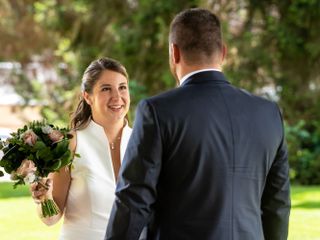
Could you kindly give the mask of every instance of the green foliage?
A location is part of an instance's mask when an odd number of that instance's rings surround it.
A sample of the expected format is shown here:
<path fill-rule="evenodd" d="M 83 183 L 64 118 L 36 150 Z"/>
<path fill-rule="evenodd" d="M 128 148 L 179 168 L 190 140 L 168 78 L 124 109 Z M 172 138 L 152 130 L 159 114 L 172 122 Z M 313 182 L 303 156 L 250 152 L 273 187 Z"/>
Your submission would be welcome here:
<path fill-rule="evenodd" d="M 2 46 L 2 50 L 0 56 L 0 61 L 14 60 L 23 64 L 29 61 L 31 57 L 37 54 L 42 54 L 46 49 L 53 48 L 56 43 L 56 39 L 53 33 L 42 28 L 41 24 L 34 18 L 35 10 L 32 5 L 41 1 L 33 0 L 23 0 L 19 1 L 5 0 L 1 0 L 0 3 L 0 46 Z"/>
<path fill-rule="evenodd" d="M 308 123 L 302 120 L 296 124 L 291 126 L 286 125 L 286 133 L 288 144 L 289 151 L 290 169 L 291 179 L 297 183 L 310 185 L 313 184 L 320 184 L 320 123 L 316 121 Z"/>
<path fill-rule="evenodd" d="M 3 156 L 0 162 L 0 166 L 4 168 L 5 172 L 10 173 L 16 169 L 20 166 L 22 161 L 23 161 L 24 157 L 23 153 L 20 151 L 18 151 L 19 145 L 13 145 L 11 144 L 4 148 L 3 151 L 6 155 Z M 16 154 L 11 154 L 9 153 L 13 153 L 16 152 Z"/>
<path fill-rule="evenodd" d="M 320 1 L 316 0 L 311 1 L 301 0 L 287 0 L 276 2 L 272 0 L 262 1 L 255 1 L 247 0 L 247 8 L 240 2 L 230 1 L 221 7 L 222 11 L 222 17 L 225 21 L 225 37 L 230 49 L 225 70 L 235 84 L 250 90 L 259 92 L 260 88 L 266 85 L 273 86 L 279 98 L 280 104 L 284 110 L 285 119 L 294 124 L 299 118 L 307 121 L 320 118 L 320 93 L 320 81 L 319 77 L 320 71 L 320 49 L 319 44 L 320 34 L 318 30 L 320 26 Z M 218 3 L 211 7 L 217 7 Z"/>
<path fill-rule="evenodd" d="M 168 61 L 168 37 L 169 25 L 175 14 L 184 9 L 197 6 L 209 8 L 218 15 L 222 22 L 224 37 L 228 47 L 228 53 L 225 61 L 224 70 L 229 80 L 235 85 L 260 94 L 263 87 L 270 86 L 274 89 L 273 98 L 278 99 L 288 126 L 288 130 L 292 175 L 295 181 L 307 184 L 317 181 L 319 177 L 313 169 L 319 169 L 319 160 L 317 147 L 319 134 L 312 132 L 320 125 L 314 121 L 320 118 L 320 10 L 320 0 L 288 0 L 278 1 L 270 0 L 258 1 L 252 0 L 232 1 L 187 0 L 167 1 L 163 0 L 155 1 L 72 0 L 26 0 L 18 1 L 2 0 L 0 4 L 0 45 L 4 47 L 0 53 L 0 60 L 13 60 L 21 62 L 21 71 L 14 72 L 10 80 L 16 87 L 17 92 L 28 102 L 35 98 L 42 105 L 41 114 L 53 124 L 63 126 L 68 122 L 69 116 L 77 102 L 82 74 L 84 70 L 92 60 L 104 56 L 115 58 L 125 65 L 130 76 L 131 108 L 129 115 L 130 122 L 134 119 L 134 109 L 140 99 L 159 93 L 174 86 L 175 82 L 169 70 Z M 39 84 L 31 77 L 23 74 L 27 68 L 27 64 L 35 55 L 39 55 L 44 66 L 51 66 L 58 72 L 59 80 L 56 84 Z M 300 120 L 305 121 L 302 128 Z"/>
<path fill-rule="evenodd" d="M 7 46 L 0 54 L 0 59 L 13 59 L 22 62 L 22 68 L 36 54 L 46 57 L 45 62 L 51 64 L 59 73 L 59 85 L 45 89 L 33 85 L 32 80 L 20 75 L 16 85 L 18 90 L 25 99 L 35 98 L 44 100 L 43 115 L 55 124 L 65 124 L 69 118 L 69 114 L 72 110 L 79 90 L 81 75 L 91 61 L 102 56 L 107 56 L 119 59 L 127 68 L 133 84 L 144 87 L 143 94 L 132 95 L 133 108 L 140 98 L 158 93 L 174 86 L 174 82 L 168 67 L 168 32 L 170 22 L 176 13 L 186 8 L 198 6 L 211 9 L 221 17 L 225 39 L 229 47 L 229 51 L 224 69 L 227 75 L 233 83 L 249 90 L 259 92 L 260 88 L 266 85 L 273 85 L 281 105 L 285 109 L 284 114 L 286 120 L 293 124 L 298 119 L 310 120 L 314 118 L 320 118 L 319 106 L 320 102 L 319 86 L 320 60 L 319 32 L 320 24 L 320 0 L 285 0 L 277 3 L 273 0 L 259 1 L 246 0 L 242 1 L 209 1 L 205 0 L 151 1 L 123 1 L 101 0 L 91 1 L 77 0 L 13 1 L 5 0 L 0 3 L 0 30 L 2 37 L 0 41 L 0 46 Z M 67 68 L 58 68 L 60 62 L 67 63 Z M 23 43 L 19 44 L 19 35 L 24 37 Z M 10 44 L 1 44 L 2 41 Z"/>

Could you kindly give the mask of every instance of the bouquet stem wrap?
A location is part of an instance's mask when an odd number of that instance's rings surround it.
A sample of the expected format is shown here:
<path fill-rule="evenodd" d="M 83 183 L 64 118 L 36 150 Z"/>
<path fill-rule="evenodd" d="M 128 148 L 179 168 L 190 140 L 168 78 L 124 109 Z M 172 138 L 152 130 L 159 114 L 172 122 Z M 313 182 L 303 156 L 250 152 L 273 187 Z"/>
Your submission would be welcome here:
<path fill-rule="evenodd" d="M 44 218 L 49 217 L 56 215 L 60 213 L 60 211 L 57 205 L 54 201 L 55 200 L 49 199 L 43 199 L 45 200 L 41 202 L 41 213 Z"/>

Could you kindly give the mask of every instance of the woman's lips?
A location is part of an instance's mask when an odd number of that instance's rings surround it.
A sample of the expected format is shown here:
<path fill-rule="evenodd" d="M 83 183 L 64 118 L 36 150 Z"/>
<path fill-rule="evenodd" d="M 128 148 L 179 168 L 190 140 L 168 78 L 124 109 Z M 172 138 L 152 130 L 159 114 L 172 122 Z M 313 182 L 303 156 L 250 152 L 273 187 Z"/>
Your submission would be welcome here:
<path fill-rule="evenodd" d="M 108 106 L 108 108 L 115 112 L 117 112 L 121 111 L 121 109 L 125 106 L 121 105 L 111 105 L 113 106 Z"/>

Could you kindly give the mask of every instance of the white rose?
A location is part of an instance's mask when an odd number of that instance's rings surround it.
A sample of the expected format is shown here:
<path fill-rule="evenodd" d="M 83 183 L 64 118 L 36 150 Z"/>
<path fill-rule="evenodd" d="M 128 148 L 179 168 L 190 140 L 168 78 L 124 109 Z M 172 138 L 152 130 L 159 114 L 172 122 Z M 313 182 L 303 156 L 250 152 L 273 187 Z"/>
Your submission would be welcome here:
<path fill-rule="evenodd" d="M 48 126 L 45 126 L 41 128 L 43 133 L 46 134 L 50 134 L 52 132 L 52 128 L 51 127 L 47 125 Z"/>
<path fill-rule="evenodd" d="M 24 182 L 29 184 L 33 183 L 36 179 L 36 177 L 34 173 L 33 172 L 29 172 L 31 173 L 28 173 L 24 179 Z"/>

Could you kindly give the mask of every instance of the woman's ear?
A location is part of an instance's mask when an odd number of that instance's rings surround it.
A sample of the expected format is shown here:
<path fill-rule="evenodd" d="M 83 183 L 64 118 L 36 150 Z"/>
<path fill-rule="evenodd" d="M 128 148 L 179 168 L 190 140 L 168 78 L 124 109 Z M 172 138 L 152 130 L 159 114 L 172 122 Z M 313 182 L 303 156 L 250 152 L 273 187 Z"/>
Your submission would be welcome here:
<path fill-rule="evenodd" d="M 86 102 L 87 104 L 91 106 L 92 103 L 90 95 L 85 91 L 82 93 L 83 98 Z"/>

